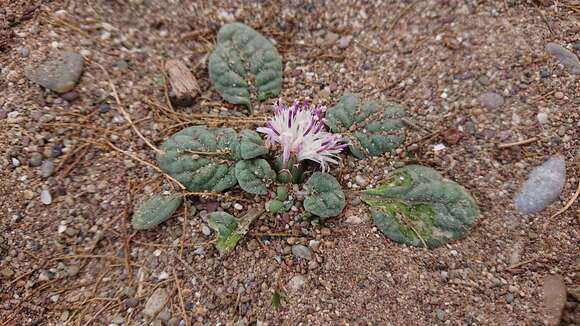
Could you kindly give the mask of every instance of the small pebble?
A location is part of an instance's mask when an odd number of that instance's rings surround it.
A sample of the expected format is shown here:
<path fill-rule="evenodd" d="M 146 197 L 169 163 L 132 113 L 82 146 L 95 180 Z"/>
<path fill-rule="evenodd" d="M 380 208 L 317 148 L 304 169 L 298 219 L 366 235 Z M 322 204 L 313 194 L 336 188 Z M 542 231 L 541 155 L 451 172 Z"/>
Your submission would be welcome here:
<path fill-rule="evenodd" d="M 102 113 L 106 113 L 110 111 L 110 105 L 106 103 L 103 103 L 99 104 L 99 111 Z"/>
<path fill-rule="evenodd" d="M 484 107 L 490 109 L 497 109 L 504 105 L 505 100 L 504 99 L 501 95 L 493 92 L 482 93 L 478 98 L 478 102 Z"/>
<path fill-rule="evenodd" d="M 56 158 L 62 155 L 62 146 L 58 144 L 56 144 L 52 146 L 51 152 L 51 156 L 54 158 Z"/>
<path fill-rule="evenodd" d="M 436 311 L 436 315 L 439 320 L 441 321 L 445 321 L 446 314 L 445 311 L 441 310 L 442 309 L 437 309 Z"/>
<path fill-rule="evenodd" d="M 362 223 L 362 219 L 360 217 L 356 216 L 349 216 L 345 221 L 346 224 L 357 225 Z"/>
<path fill-rule="evenodd" d="M 306 278 L 302 275 L 297 275 L 293 277 L 292 277 L 288 283 L 287 285 L 289 289 L 290 290 L 296 292 L 302 290 L 302 289 L 305 285 L 306 281 Z"/>
<path fill-rule="evenodd" d="M 244 207 L 240 204 L 238 203 L 236 203 L 233 205 L 234 209 L 238 210 L 242 210 L 243 208 Z"/>
<path fill-rule="evenodd" d="M 557 93 L 556 91 L 554 95 L 556 99 L 560 99 L 564 98 L 564 94 L 565 93 L 561 92 L 558 91 Z"/>
<path fill-rule="evenodd" d="M 339 48 L 344 49 L 345 49 L 349 46 L 351 41 L 353 37 L 350 35 L 345 36 L 341 37 L 338 41 Z"/>
<path fill-rule="evenodd" d="M 368 184 L 367 179 L 361 175 L 357 175 L 355 178 L 355 181 L 359 186 L 364 187 Z"/>
<path fill-rule="evenodd" d="M 546 124 L 548 121 L 548 115 L 546 113 L 542 112 L 537 114 L 537 118 L 538 122 L 542 124 Z"/>
<path fill-rule="evenodd" d="M 41 165 L 42 164 L 42 160 L 43 158 L 41 153 L 35 152 L 31 154 L 29 161 L 29 165 L 32 167 L 37 167 Z"/>
<path fill-rule="evenodd" d="M 61 98 L 67 101 L 68 102 L 72 102 L 76 99 L 78 98 L 78 93 L 74 91 L 70 91 L 61 95 Z"/>
<path fill-rule="evenodd" d="M 211 230 L 210 229 L 206 224 L 202 224 L 201 231 L 203 235 L 208 236 L 211 234 Z"/>
<path fill-rule="evenodd" d="M 42 203 L 46 205 L 50 205 L 52 202 L 52 197 L 49 191 L 47 190 L 42 190 L 40 194 L 40 198 Z"/>
<path fill-rule="evenodd" d="M 41 175 L 43 178 L 47 178 L 51 176 L 53 174 L 54 170 L 54 165 L 52 161 L 43 161 L 42 165 L 41 166 Z"/>
<path fill-rule="evenodd" d="M 293 255 L 299 258 L 305 259 L 308 260 L 312 260 L 312 254 L 311 250 L 307 247 L 303 245 L 293 245 L 291 250 Z"/>

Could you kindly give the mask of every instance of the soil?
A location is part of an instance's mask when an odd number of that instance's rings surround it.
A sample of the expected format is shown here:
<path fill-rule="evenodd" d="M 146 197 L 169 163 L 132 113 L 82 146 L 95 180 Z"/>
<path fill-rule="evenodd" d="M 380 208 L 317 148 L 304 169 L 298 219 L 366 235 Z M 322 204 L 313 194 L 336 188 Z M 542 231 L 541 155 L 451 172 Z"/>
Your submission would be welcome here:
<path fill-rule="evenodd" d="M 451 324 L 456 325 L 542 325 L 546 317 L 542 299 L 543 279 L 550 274 L 562 274 L 569 295 L 562 323 L 578 324 L 578 224 L 580 208 L 577 202 L 560 215 L 551 217 L 573 197 L 579 182 L 580 82 L 543 49 L 548 42 L 557 42 L 580 56 L 579 1 L 358 1 L 250 1 L 192 1 L 108 0 L 80 1 L 0 0 L 0 319 L 3 325 L 145 325 L 247 324 L 292 325 L 366 324 L 381 325 Z M 235 190 L 226 196 L 190 199 L 191 204 L 151 232 L 133 231 L 129 222 L 134 204 L 160 189 L 171 189 L 172 185 L 152 167 L 141 162 L 154 162 L 154 151 L 132 130 L 115 100 L 111 85 L 139 131 L 156 146 L 183 126 L 207 123 L 209 114 L 223 117 L 212 122 L 237 129 L 258 127 L 243 107 L 226 104 L 210 85 L 206 66 L 219 27 L 230 21 L 242 21 L 273 40 L 284 59 L 283 100 L 304 99 L 334 105 L 345 92 L 359 92 L 364 98 L 391 99 L 406 105 L 410 123 L 406 142 L 413 155 L 403 151 L 362 161 L 344 155 L 341 166 L 332 171 L 347 190 L 348 204 L 342 216 L 319 223 L 304 221 L 293 211 L 276 216 L 264 214 L 232 253 L 221 258 L 204 230 L 208 211 L 223 209 L 239 217 L 249 206 L 263 206 L 264 202 Z M 373 225 L 368 208 L 357 199 L 355 177 L 361 175 L 373 185 L 396 166 L 411 162 L 432 166 L 467 189 L 480 204 L 481 218 L 466 238 L 432 250 L 403 246 L 384 237 Z M 525 219 L 514 209 L 513 198 L 531 169 L 557 153 L 566 158 L 567 180 L 560 199 L 541 212 Z M 73 49 L 86 57 L 83 75 L 73 91 L 60 96 L 26 80 L 24 68 L 42 61 L 57 49 Z M 201 92 L 190 107 L 169 109 L 163 65 L 167 59 L 182 59 L 196 76 Z M 164 308 L 153 316 L 143 315 L 148 300 L 156 289 L 164 289 L 169 299 Z M 299 243 L 315 248 L 311 263 L 292 255 L 290 245 Z M 496 108 L 482 106 L 477 97 L 490 91 L 499 94 L 505 102 Z M 47 177 L 31 158 L 52 162 L 55 172 Z M 53 201 L 47 205 L 40 200 L 41 190 L 49 190 Z M 269 102 L 256 111 L 256 119 L 269 115 Z M 500 149 L 497 145 L 533 139 L 538 140 Z M 272 305 L 273 293 L 282 294 L 279 308 Z M 303 287 L 288 282 L 302 274 Z M 141 159 L 135 161 L 120 150 Z"/>

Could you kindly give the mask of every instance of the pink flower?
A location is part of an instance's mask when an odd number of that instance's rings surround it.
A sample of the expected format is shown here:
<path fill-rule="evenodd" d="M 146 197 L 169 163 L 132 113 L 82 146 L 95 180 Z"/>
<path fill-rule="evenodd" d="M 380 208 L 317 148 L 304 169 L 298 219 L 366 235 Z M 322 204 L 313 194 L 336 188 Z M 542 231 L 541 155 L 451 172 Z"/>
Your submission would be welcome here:
<path fill-rule="evenodd" d="M 309 160 L 319 163 L 324 173 L 329 167 L 329 163 L 338 164 L 337 154 L 341 152 L 344 148 L 348 146 L 340 135 L 334 134 L 324 131 L 324 125 L 322 117 L 322 113 L 325 108 L 319 105 L 312 107 L 306 100 L 301 107 L 298 101 L 294 101 L 293 105 L 289 107 L 278 100 L 274 106 L 275 116 L 268 122 L 266 127 L 257 128 L 258 132 L 266 134 L 268 142 L 282 145 L 284 167 L 287 168 L 287 164 L 291 156 L 294 155 L 298 161 Z"/>

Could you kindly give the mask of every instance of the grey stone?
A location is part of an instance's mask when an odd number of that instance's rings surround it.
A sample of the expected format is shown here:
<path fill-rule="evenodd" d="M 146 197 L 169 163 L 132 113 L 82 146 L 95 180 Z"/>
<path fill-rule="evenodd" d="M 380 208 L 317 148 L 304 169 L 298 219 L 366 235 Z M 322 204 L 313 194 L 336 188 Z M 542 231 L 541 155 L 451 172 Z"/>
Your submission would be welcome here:
<path fill-rule="evenodd" d="M 84 66 L 84 58 L 79 54 L 72 51 L 64 51 L 56 54 L 52 57 L 39 65 L 28 67 L 25 71 L 25 75 L 29 80 L 58 93 L 65 93 L 73 89 L 80 77 Z"/>
<path fill-rule="evenodd" d="M 505 298 L 507 303 L 509 304 L 513 303 L 514 297 L 512 293 L 507 293 Z"/>
<path fill-rule="evenodd" d="M 576 75 L 580 74 L 580 61 L 576 55 L 562 46 L 556 43 L 550 42 L 545 47 L 546 52 L 558 59 L 559 62 L 572 74 Z"/>
<path fill-rule="evenodd" d="M 299 258 L 305 259 L 308 260 L 312 260 L 312 254 L 311 250 L 307 247 L 303 245 L 293 245 L 291 249 L 293 255 Z"/>
<path fill-rule="evenodd" d="M 44 161 L 41 166 L 41 176 L 45 178 L 47 178 L 49 177 L 53 174 L 54 170 L 54 165 L 52 161 Z"/>
<path fill-rule="evenodd" d="M 147 316 L 152 317 L 162 310 L 167 303 L 169 298 L 167 293 L 164 288 L 158 288 L 149 298 L 146 303 L 143 312 Z"/>
<path fill-rule="evenodd" d="M 287 285 L 290 291 L 299 291 L 305 286 L 306 282 L 306 278 L 302 275 L 295 275 L 295 276 L 291 278 Z"/>
<path fill-rule="evenodd" d="M 445 321 L 446 317 L 446 315 L 445 311 L 441 310 L 442 309 L 437 309 L 436 311 L 436 315 L 439 320 L 441 321 Z"/>
<path fill-rule="evenodd" d="M 350 35 L 345 36 L 341 37 L 338 41 L 339 48 L 344 49 L 345 49 L 349 46 L 351 41 L 353 37 Z"/>
<path fill-rule="evenodd" d="M 537 114 L 537 119 L 540 124 L 544 124 L 548 123 L 549 118 L 547 113 L 543 112 L 541 112 Z"/>
<path fill-rule="evenodd" d="M 501 107 L 505 102 L 504 98 L 499 94 L 492 92 L 488 92 L 481 94 L 478 98 L 478 102 L 483 106 L 489 109 L 497 109 Z"/>
<path fill-rule="evenodd" d="M 524 183 L 521 190 L 515 195 L 515 205 L 521 215 L 528 215 L 538 212 L 546 207 L 559 197 L 565 183 L 565 161 L 563 156 L 558 155 L 552 157 L 541 165 L 532 170 L 527 179 Z"/>
<path fill-rule="evenodd" d="M 42 190 L 40 194 L 40 198 L 42 203 L 46 205 L 50 205 L 52 202 L 52 197 L 49 191 L 47 190 Z"/>
<path fill-rule="evenodd" d="M 202 224 L 201 229 L 202 234 L 206 235 L 204 236 L 209 236 L 211 234 L 211 230 L 209 228 L 206 224 Z"/>
<path fill-rule="evenodd" d="M 42 163 L 42 158 L 43 160 L 42 154 L 37 152 L 33 152 L 30 157 L 29 161 L 29 165 L 32 167 L 37 167 L 41 165 Z"/>

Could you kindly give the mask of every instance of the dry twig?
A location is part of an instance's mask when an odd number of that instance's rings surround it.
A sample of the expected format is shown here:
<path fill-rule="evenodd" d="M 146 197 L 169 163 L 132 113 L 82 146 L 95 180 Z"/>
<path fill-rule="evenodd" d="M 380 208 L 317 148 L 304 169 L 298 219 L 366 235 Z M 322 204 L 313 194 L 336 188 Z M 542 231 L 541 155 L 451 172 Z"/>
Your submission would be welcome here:
<path fill-rule="evenodd" d="M 570 208 L 578 198 L 580 194 L 580 182 L 579 180 L 577 190 L 564 207 L 550 217 L 551 218 L 553 218 L 561 214 Z"/>

